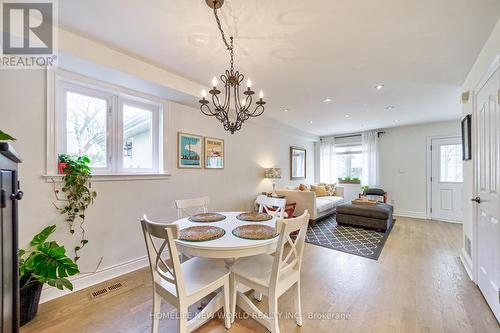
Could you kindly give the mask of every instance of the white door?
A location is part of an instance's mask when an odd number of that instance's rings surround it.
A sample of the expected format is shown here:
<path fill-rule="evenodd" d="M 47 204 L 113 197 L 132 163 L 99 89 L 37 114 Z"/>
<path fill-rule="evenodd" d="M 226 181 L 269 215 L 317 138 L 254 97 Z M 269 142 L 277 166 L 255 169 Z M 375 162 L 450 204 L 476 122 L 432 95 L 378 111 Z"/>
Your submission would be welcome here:
<path fill-rule="evenodd" d="M 482 86 L 477 90 L 475 114 L 473 118 L 476 122 L 476 139 L 477 144 L 475 181 L 477 194 L 476 203 L 476 216 L 477 282 L 484 296 L 500 323 L 500 201 L 499 194 L 500 190 L 499 173 L 500 163 L 499 159 L 500 155 L 499 149 L 500 145 L 500 120 L 498 100 L 500 80 L 499 69 L 497 69 Z"/>
<path fill-rule="evenodd" d="M 463 193 L 463 178 L 462 155 L 462 146 L 460 137 L 446 138 L 432 139 L 432 174 L 431 179 L 432 189 L 431 200 L 432 204 L 431 211 L 431 219 L 459 222 L 463 221 L 463 211 L 462 207 Z"/>

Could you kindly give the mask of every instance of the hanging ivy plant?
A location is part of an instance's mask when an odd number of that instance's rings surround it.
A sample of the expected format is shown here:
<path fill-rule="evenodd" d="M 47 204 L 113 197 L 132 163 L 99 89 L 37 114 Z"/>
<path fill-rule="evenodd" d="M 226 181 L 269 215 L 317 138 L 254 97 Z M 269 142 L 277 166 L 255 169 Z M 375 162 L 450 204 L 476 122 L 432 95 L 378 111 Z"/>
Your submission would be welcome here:
<path fill-rule="evenodd" d="M 93 203 L 97 193 L 91 189 L 91 182 L 92 174 L 90 166 L 90 160 L 88 156 L 74 156 L 65 154 L 59 156 L 59 162 L 64 163 L 63 172 L 63 185 L 61 190 L 54 188 L 55 195 L 58 201 L 63 201 L 66 203 L 64 207 L 55 206 L 62 214 L 66 215 L 66 221 L 69 226 L 70 234 L 75 234 L 75 224 L 76 222 L 81 230 L 81 238 L 79 244 L 74 248 L 75 254 L 74 258 L 75 262 L 80 258 L 78 253 L 88 242 L 85 236 L 86 231 L 84 225 L 86 217 L 86 210 Z M 59 197 L 61 191 L 65 197 Z"/>

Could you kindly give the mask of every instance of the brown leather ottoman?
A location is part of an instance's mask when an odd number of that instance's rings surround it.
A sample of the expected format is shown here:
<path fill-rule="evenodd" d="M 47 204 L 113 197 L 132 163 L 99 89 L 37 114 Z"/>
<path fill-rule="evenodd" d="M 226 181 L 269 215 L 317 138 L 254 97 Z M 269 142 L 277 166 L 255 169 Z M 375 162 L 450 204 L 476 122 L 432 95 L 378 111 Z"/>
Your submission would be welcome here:
<path fill-rule="evenodd" d="M 375 205 L 358 205 L 348 202 L 349 203 L 342 204 L 337 207 L 336 221 L 339 223 L 360 226 L 369 228 L 387 230 L 393 225 L 393 206 L 380 202 Z"/>

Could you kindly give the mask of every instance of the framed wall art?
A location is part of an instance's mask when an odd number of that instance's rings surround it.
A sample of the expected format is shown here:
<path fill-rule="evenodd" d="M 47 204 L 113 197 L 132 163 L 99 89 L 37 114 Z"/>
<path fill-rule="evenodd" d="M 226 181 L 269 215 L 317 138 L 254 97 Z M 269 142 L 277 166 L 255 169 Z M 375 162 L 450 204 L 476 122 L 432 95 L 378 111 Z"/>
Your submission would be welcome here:
<path fill-rule="evenodd" d="M 201 136 L 178 132 L 178 168 L 202 168 L 203 154 L 203 137 Z"/>
<path fill-rule="evenodd" d="M 215 138 L 205 137 L 204 145 L 205 149 L 205 169 L 223 169 L 225 160 L 224 151 L 224 140 Z"/>

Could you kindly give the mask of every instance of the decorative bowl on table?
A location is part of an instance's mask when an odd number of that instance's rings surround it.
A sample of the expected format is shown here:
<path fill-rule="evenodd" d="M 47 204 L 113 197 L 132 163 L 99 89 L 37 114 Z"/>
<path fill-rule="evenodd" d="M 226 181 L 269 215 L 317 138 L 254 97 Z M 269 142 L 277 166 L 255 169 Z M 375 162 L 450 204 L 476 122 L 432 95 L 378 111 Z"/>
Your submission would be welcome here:
<path fill-rule="evenodd" d="M 210 213 L 202 213 L 194 215 L 190 217 L 189 216 L 189 221 L 194 222 L 201 223 L 205 223 L 216 222 L 224 220 L 227 217 L 219 213 L 214 213 L 208 212 Z"/>
<path fill-rule="evenodd" d="M 255 222 L 262 222 L 270 220 L 274 217 L 269 214 L 265 213 L 253 212 L 245 212 L 238 215 L 237 214 L 237 219 L 244 221 Z"/>
<path fill-rule="evenodd" d="M 219 227 L 213 226 L 194 226 L 186 228 L 180 230 L 179 235 L 179 240 L 194 242 L 200 242 L 214 240 L 224 236 L 225 230 Z"/>

